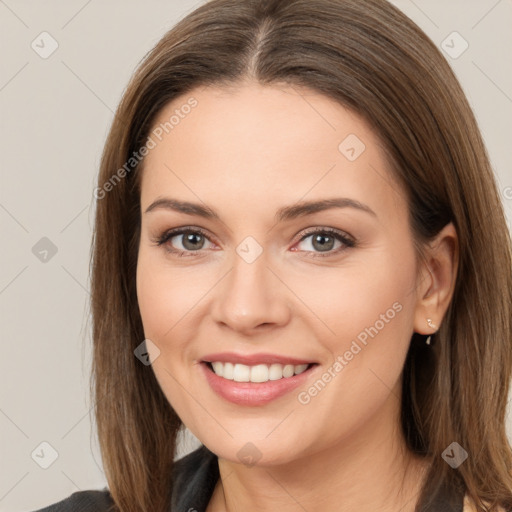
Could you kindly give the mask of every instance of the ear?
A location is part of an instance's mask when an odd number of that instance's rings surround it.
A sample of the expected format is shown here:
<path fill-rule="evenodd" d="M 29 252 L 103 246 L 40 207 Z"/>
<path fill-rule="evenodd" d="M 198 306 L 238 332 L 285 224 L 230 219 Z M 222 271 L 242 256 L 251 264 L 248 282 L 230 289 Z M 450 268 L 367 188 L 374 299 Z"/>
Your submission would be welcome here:
<path fill-rule="evenodd" d="M 454 292 L 458 268 L 459 250 L 458 237 L 454 225 L 450 222 L 441 231 L 432 242 L 425 247 L 425 260 L 421 260 L 421 264 L 418 276 L 416 309 L 414 319 L 414 331 L 420 334 L 431 335 L 438 331 Z M 426 320 L 431 319 L 431 326 Z"/>

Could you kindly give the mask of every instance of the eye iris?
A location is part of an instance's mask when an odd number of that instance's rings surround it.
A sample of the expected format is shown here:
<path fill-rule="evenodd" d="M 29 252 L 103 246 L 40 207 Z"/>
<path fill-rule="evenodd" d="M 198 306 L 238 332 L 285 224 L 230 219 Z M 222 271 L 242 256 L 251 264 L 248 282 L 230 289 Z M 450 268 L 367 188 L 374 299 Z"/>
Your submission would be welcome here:
<path fill-rule="evenodd" d="M 201 233 L 191 232 L 186 233 L 182 233 L 182 242 L 184 249 L 193 251 L 201 249 L 204 244 L 204 237 Z M 313 239 L 312 243 L 313 247 L 321 252 L 326 252 L 331 250 L 335 242 L 335 237 L 325 233 L 319 233 L 312 235 Z"/>
<path fill-rule="evenodd" d="M 313 245 L 316 249 L 320 249 L 320 251 L 326 251 L 331 250 L 335 239 L 331 236 L 322 234 L 316 234 L 313 238 Z M 321 245 L 318 247 L 314 244 L 317 242 Z M 324 240 L 328 240 L 327 242 Z"/>
<path fill-rule="evenodd" d="M 187 234 L 183 234 L 183 246 L 188 250 L 200 249 L 201 248 L 196 245 L 194 245 L 194 241 L 196 244 L 198 239 L 199 239 L 199 244 L 201 247 L 203 242 L 204 243 L 203 237 L 201 234 L 193 233 L 189 233 Z M 187 244 L 192 244 L 190 245 Z"/>

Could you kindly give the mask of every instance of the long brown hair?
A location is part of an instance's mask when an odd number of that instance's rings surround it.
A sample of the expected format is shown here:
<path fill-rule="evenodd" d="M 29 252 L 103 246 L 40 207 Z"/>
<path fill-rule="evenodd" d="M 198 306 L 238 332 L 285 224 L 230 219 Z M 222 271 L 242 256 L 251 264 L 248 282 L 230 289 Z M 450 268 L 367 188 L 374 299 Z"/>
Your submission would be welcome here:
<path fill-rule="evenodd" d="M 473 114 L 452 70 L 438 49 L 418 27 L 400 11 L 384 0 L 211 0 L 184 18 L 158 42 L 136 71 L 120 103 L 104 148 L 96 193 L 97 203 L 91 267 L 94 354 L 92 379 L 99 439 L 109 489 L 120 511 L 164 511 L 169 504 L 177 433 L 182 423 L 165 398 L 152 371 L 133 356 L 144 337 L 135 284 L 140 225 L 140 177 L 143 161 L 133 158 L 146 143 L 156 114 L 170 101 L 203 85 L 233 85 L 247 79 L 270 85 L 281 83 L 305 87 L 334 99 L 371 123 L 392 163 L 392 169 L 407 194 L 411 225 L 418 250 L 452 220 L 459 236 L 459 266 L 454 296 L 433 345 L 421 349 L 414 334 L 403 372 L 402 428 L 410 450 L 433 461 L 419 501 L 426 503 L 443 482 L 467 492 L 481 510 L 512 509 L 512 454 L 505 428 L 506 408 L 512 363 L 512 265 L 510 236 L 488 156 Z M 457 469 L 452 469 L 440 455 L 453 442 L 459 443 L 470 455 Z"/>

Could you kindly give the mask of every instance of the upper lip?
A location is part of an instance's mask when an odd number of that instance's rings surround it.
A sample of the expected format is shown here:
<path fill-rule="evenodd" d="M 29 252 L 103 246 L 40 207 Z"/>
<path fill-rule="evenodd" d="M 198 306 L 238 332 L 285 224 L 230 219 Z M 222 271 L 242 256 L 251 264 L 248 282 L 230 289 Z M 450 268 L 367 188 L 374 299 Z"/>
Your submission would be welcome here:
<path fill-rule="evenodd" d="M 246 354 L 239 354 L 228 352 L 223 352 L 221 353 L 210 354 L 203 357 L 201 361 L 210 362 L 229 362 L 233 364 L 243 364 L 248 366 L 260 364 L 280 364 L 284 365 L 289 364 L 295 365 L 310 364 L 314 361 L 296 358 L 287 356 L 283 356 L 275 354 L 266 353 Z"/>

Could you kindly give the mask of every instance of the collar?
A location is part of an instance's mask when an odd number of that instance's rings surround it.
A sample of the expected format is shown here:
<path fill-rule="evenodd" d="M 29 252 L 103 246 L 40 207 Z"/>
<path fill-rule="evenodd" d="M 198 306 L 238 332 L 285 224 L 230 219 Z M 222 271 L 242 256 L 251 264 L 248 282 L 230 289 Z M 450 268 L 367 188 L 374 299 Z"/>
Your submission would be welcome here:
<path fill-rule="evenodd" d="M 174 512 L 205 512 L 219 478 L 218 457 L 205 446 L 201 446 L 175 462 L 173 472 L 174 482 L 170 509 Z M 422 504 L 418 507 L 418 512 L 463 512 L 464 491 L 451 489 L 446 485 L 442 485 L 428 503 Z"/>

